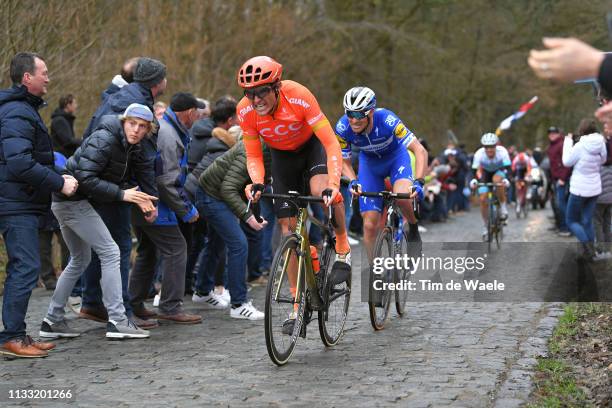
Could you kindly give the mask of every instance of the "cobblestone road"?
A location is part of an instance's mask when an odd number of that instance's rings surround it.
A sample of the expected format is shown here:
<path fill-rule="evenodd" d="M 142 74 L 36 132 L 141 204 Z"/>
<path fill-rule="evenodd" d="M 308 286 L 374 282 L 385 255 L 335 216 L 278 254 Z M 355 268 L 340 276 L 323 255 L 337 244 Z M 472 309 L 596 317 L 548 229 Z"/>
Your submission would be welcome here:
<path fill-rule="evenodd" d="M 204 315 L 204 324 L 192 326 L 164 325 L 153 331 L 150 339 L 142 341 L 111 342 L 104 339 L 104 325 L 77 319 L 72 324 L 84 332 L 79 339 L 57 341 L 57 347 L 47 359 L 0 361 L 0 407 L 7 402 L 6 389 L 59 387 L 72 389 L 76 397 L 73 406 L 201 406 L 210 405 L 233 406 L 386 406 L 395 402 L 399 406 L 422 407 L 455 406 L 460 407 L 515 406 L 523 402 L 529 391 L 531 369 L 555 323 L 558 310 L 554 305 L 538 303 L 433 303 L 409 304 L 407 317 L 400 319 L 393 315 L 386 329 L 375 333 L 371 328 L 367 314 L 367 304 L 359 301 L 359 287 L 355 288 L 345 335 L 337 348 L 324 349 L 314 323 L 307 339 L 301 339 L 289 364 L 281 368 L 274 366 L 267 356 L 262 322 L 234 321 L 226 312 L 204 311 L 186 299 L 186 309 Z M 478 240 L 480 223 L 476 210 L 445 223 L 432 226 L 423 236 L 424 240 L 434 242 L 446 240 Z M 506 240 L 546 239 L 546 212 L 531 212 L 529 221 L 512 222 L 507 230 Z M 32 334 L 36 334 L 49 301 L 49 293 L 37 288 L 30 304 L 28 326 Z M 263 308 L 264 289 L 256 288 L 250 292 L 257 306 Z"/>

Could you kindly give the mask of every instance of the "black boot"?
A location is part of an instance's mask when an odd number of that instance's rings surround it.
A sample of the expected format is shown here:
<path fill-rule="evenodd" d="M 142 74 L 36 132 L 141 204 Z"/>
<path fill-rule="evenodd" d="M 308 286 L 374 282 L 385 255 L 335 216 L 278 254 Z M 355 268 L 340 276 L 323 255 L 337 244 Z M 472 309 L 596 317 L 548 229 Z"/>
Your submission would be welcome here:
<path fill-rule="evenodd" d="M 581 259 L 587 262 L 591 262 L 593 261 L 596 254 L 595 251 L 594 244 L 591 242 L 587 242 L 585 243 L 581 243 L 581 246 L 582 252 L 580 256 Z"/>

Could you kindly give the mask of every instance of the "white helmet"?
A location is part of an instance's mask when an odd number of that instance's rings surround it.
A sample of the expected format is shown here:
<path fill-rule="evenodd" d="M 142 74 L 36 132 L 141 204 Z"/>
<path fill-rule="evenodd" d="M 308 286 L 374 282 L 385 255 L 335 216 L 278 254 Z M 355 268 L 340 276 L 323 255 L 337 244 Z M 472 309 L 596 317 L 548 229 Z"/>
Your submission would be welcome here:
<path fill-rule="evenodd" d="M 343 104 L 345 110 L 350 111 L 367 111 L 372 109 L 376 107 L 376 97 L 374 91 L 369 88 L 365 87 L 353 87 L 347 91 L 344 97 Z"/>
<path fill-rule="evenodd" d="M 493 133 L 485 133 L 481 138 L 481 145 L 486 146 L 494 146 L 498 144 L 499 140 L 497 136 Z"/>

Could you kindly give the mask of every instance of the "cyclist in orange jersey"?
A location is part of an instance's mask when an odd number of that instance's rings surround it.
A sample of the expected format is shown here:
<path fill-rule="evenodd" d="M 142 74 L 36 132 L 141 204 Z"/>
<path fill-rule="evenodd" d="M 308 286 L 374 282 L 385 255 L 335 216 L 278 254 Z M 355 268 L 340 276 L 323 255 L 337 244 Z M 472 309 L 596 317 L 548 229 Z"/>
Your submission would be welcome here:
<path fill-rule="evenodd" d="M 258 56 L 250 59 L 243 64 L 238 73 L 238 83 L 244 90 L 244 96 L 237 106 L 238 119 L 242 130 L 247 159 L 247 167 L 252 183 L 244 189 L 248 199 L 258 200 L 263 189 L 264 171 L 262 148 L 262 141 L 270 147 L 272 156 L 272 188 L 275 193 L 282 194 L 291 191 L 305 192 L 305 181 L 308 180 L 311 195 L 322 195 L 326 206 L 332 205 L 336 223 L 336 256 L 330 278 L 332 282 L 339 283 L 348 280 L 351 270 L 350 250 L 345 223 L 344 208 L 339 188 L 342 165 L 342 158 L 340 145 L 328 120 L 321 110 L 315 97 L 306 87 L 294 81 L 282 80 L 282 65 L 267 56 Z M 288 235 L 295 226 L 297 209 L 287 201 L 275 200 L 275 212 L 279 220 L 283 235 Z M 291 286 L 295 285 L 296 276 L 290 276 Z"/>

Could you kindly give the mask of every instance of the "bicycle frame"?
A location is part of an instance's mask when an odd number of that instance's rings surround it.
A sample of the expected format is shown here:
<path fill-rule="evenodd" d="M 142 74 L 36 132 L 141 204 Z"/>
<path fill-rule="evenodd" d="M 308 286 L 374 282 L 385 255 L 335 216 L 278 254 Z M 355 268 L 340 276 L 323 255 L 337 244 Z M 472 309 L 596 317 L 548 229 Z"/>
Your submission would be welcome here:
<path fill-rule="evenodd" d="M 310 244 L 306 224 L 308 216 L 307 204 L 305 200 L 298 200 L 298 214 L 296 218 L 296 227 L 293 233 L 297 238 L 300 246 L 297 252 L 298 256 L 297 260 L 296 295 L 294 303 L 299 304 L 301 300 L 302 289 L 300 285 L 302 284 L 302 275 L 305 274 L 304 279 L 309 290 L 310 297 L 309 299 L 313 310 L 320 310 L 325 307 L 325 302 L 321 297 L 316 282 L 310 251 Z M 290 259 L 290 253 L 288 253 L 283 262 L 283 274 L 287 270 Z M 279 301 L 278 296 L 283 275 L 281 274 L 278 285 L 276 288 L 274 300 Z M 273 197 L 280 198 L 279 195 L 272 195 L 264 194 L 263 197 Z M 284 198 L 295 199 L 291 193 Z"/>

